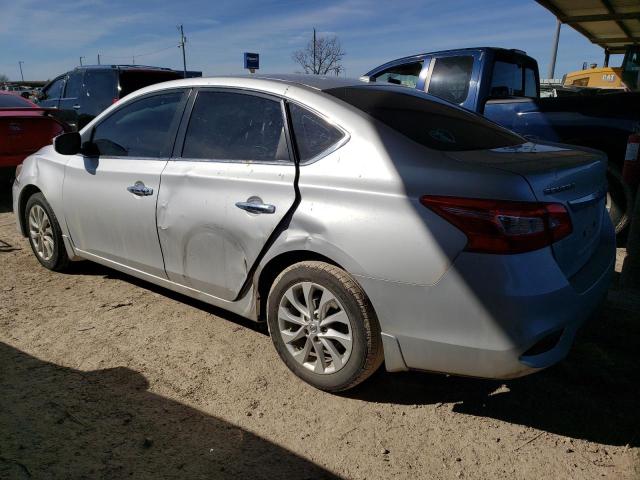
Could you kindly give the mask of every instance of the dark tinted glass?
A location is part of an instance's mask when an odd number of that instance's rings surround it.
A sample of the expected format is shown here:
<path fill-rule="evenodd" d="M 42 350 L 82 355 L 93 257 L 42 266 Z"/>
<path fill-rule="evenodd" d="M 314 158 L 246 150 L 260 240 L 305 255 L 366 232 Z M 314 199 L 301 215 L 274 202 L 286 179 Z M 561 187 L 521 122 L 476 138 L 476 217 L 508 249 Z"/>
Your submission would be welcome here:
<path fill-rule="evenodd" d="M 289 109 L 300 160 L 305 161 L 310 160 L 339 142 L 343 138 L 344 134 L 338 129 L 334 127 L 321 118 L 307 110 L 295 104 L 289 104 Z"/>
<path fill-rule="evenodd" d="M 524 96 L 523 83 L 523 71 L 522 66 L 514 63 L 500 61 L 496 61 L 494 64 L 491 86 L 490 96 L 495 97 L 520 96 Z"/>
<path fill-rule="evenodd" d="M 87 114 L 96 115 L 111 105 L 114 99 L 117 98 L 116 87 L 116 73 L 111 70 L 86 70 L 84 78 L 85 91 L 83 99 L 83 111 Z"/>
<path fill-rule="evenodd" d="M 53 82 L 44 92 L 46 96 L 46 99 L 56 99 L 61 97 L 64 86 L 64 79 L 61 78 Z"/>
<path fill-rule="evenodd" d="M 467 98 L 473 65 L 473 57 L 469 56 L 454 56 L 452 57 L 435 59 L 435 64 L 429 82 L 428 93 L 457 104 L 464 102 Z"/>
<path fill-rule="evenodd" d="M 536 98 L 538 94 L 537 89 L 537 85 L 536 76 L 534 70 L 530 68 L 525 68 L 525 97 Z"/>
<path fill-rule="evenodd" d="M 33 106 L 32 104 L 21 97 L 17 95 L 9 94 L 0 94 L 0 108 L 32 108 Z"/>
<path fill-rule="evenodd" d="M 183 74 L 174 71 L 152 70 L 133 69 L 129 70 L 120 70 L 120 92 L 119 99 L 137 90 L 150 85 L 162 82 L 183 78 Z"/>
<path fill-rule="evenodd" d="M 263 97 L 248 94 L 206 91 L 201 91 L 198 95 L 190 118 L 182 154 L 183 158 L 219 160 L 271 161 L 289 161 L 289 156 L 284 128 L 281 102 Z"/>
<path fill-rule="evenodd" d="M 380 82 L 387 81 L 385 82 L 406 86 L 412 88 L 416 87 L 422 69 L 423 61 L 406 64 L 398 65 L 385 70 L 382 72 L 372 77 L 377 81 Z"/>
<path fill-rule="evenodd" d="M 331 89 L 326 92 L 360 109 L 385 124 L 418 143 L 432 149 L 454 151 L 488 149 L 522 144 L 526 141 L 521 137 L 506 130 L 480 116 L 459 108 L 432 99 L 418 91 L 389 86 L 385 87 L 372 85 Z"/>
<path fill-rule="evenodd" d="M 141 99 L 125 106 L 111 115 L 96 127 L 93 134 L 93 141 L 96 145 L 100 155 L 113 156 L 126 156 L 160 158 L 168 158 L 174 139 L 172 134 L 169 139 L 172 124 L 176 121 L 178 106 L 182 100 L 183 92 L 170 92 Z"/>
<path fill-rule="evenodd" d="M 68 75 L 65 89 L 64 98 L 76 98 L 80 97 L 82 88 L 83 76 L 82 72 L 73 72 Z"/>

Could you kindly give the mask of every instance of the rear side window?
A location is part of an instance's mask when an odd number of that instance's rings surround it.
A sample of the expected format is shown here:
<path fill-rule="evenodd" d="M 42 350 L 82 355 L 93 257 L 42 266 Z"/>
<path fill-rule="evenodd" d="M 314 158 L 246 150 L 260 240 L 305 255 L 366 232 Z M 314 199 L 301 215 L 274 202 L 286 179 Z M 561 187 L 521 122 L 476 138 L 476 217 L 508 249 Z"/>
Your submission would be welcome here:
<path fill-rule="evenodd" d="M 83 101 L 83 109 L 85 113 L 92 115 L 96 115 L 101 112 L 113 103 L 117 96 L 115 89 L 116 85 L 116 73 L 112 70 L 86 70 L 84 78 L 85 94 Z"/>
<path fill-rule="evenodd" d="M 379 82 L 386 82 L 414 88 L 416 87 L 422 68 L 424 62 L 420 61 L 411 63 L 393 66 L 374 76 L 372 78 Z"/>
<path fill-rule="evenodd" d="M 445 151 L 455 151 L 489 149 L 518 145 L 526 142 L 523 138 L 471 112 L 431 99 L 425 94 L 415 90 L 404 89 L 399 87 L 369 85 L 332 89 L 324 91 L 356 107 L 414 141 L 429 148 Z"/>
<path fill-rule="evenodd" d="M 285 132 L 281 102 L 260 96 L 246 94 L 215 91 L 200 91 L 196 99 L 187 128 L 182 154 L 182 158 L 218 160 L 259 161 L 269 162 L 278 161 L 290 161 Z"/>
<path fill-rule="evenodd" d="M 33 108 L 33 105 L 28 101 L 17 95 L 9 94 L 0 94 L 0 108 Z"/>
<path fill-rule="evenodd" d="M 144 87 L 162 82 L 183 78 L 182 74 L 173 71 L 153 70 L 124 70 L 120 71 L 119 88 L 120 86 L 119 99 L 131 93 Z"/>
<path fill-rule="evenodd" d="M 125 157 L 162 158 L 169 158 L 175 136 L 170 135 L 178 117 L 178 108 L 184 95 L 182 91 L 177 91 L 156 95 L 132 102 L 124 106 L 108 117 L 94 129 L 92 139 L 98 150 L 99 155 Z"/>
<path fill-rule="evenodd" d="M 467 99 L 474 61 L 472 56 L 451 56 L 453 57 L 436 58 L 434 67 L 429 82 L 428 93 L 453 103 L 458 104 L 462 103 Z"/>
<path fill-rule="evenodd" d="M 291 103 L 289 107 L 294 134 L 298 151 L 300 157 L 300 161 L 308 161 L 326 151 L 335 145 L 344 137 L 344 133 L 321 118 L 308 110 L 295 104 Z"/>

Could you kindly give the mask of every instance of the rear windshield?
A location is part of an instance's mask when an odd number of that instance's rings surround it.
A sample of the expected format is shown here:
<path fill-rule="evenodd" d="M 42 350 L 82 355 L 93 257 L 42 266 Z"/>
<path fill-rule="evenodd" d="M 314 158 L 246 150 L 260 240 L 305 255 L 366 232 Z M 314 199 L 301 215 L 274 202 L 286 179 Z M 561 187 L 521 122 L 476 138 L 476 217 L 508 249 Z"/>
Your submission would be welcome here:
<path fill-rule="evenodd" d="M 373 86 L 364 86 L 342 87 L 324 91 L 352 105 L 418 143 L 432 149 L 447 151 L 456 151 L 488 149 L 517 145 L 527 142 L 523 138 L 475 114 L 437 101 L 422 93 L 395 87 Z"/>
<path fill-rule="evenodd" d="M 17 95 L 9 94 L 0 94 L 0 108 L 33 108 L 33 105 L 28 101 Z"/>
<path fill-rule="evenodd" d="M 120 98 L 121 98 L 135 91 L 147 86 L 157 83 L 184 78 L 180 72 L 168 71 L 140 70 L 124 70 L 120 72 Z"/>

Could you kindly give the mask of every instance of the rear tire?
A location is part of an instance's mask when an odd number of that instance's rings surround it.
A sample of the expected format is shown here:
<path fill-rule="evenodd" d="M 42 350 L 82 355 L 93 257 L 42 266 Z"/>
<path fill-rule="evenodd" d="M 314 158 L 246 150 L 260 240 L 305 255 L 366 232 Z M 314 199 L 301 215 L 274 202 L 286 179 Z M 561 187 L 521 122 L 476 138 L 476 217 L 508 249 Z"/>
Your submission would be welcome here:
<path fill-rule="evenodd" d="M 366 379 L 378 369 L 383 361 L 383 351 L 379 324 L 371 304 L 363 290 L 347 272 L 333 265 L 317 261 L 308 261 L 295 264 L 287 268 L 275 279 L 268 297 L 267 320 L 272 341 L 280 357 L 291 371 L 304 381 L 321 390 L 336 392 L 350 389 Z"/>
<path fill-rule="evenodd" d="M 24 216 L 24 223 L 32 250 L 37 259 L 45 268 L 55 271 L 63 271 L 69 265 L 69 260 L 64 243 L 60 226 L 53 211 L 42 193 L 34 193 L 27 201 Z"/>

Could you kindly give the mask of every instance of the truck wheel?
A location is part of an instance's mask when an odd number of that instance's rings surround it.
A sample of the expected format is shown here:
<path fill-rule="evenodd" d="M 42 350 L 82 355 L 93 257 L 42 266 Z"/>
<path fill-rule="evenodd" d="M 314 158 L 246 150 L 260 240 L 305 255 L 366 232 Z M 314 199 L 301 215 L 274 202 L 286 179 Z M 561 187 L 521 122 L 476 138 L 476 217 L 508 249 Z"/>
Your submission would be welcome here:
<path fill-rule="evenodd" d="M 630 216 L 633 205 L 633 194 L 630 187 L 623 181 L 621 173 L 616 166 L 609 165 L 607 173 L 608 187 L 606 202 L 606 206 L 610 217 L 615 229 L 616 235 L 622 233 L 630 223 Z"/>
<path fill-rule="evenodd" d="M 268 297 L 267 320 L 271 337 L 278 354 L 291 371 L 306 382 L 322 390 L 334 392 L 346 390 L 353 387 L 367 378 L 379 368 L 383 360 L 383 352 L 379 324 L 370 302 L 362 289 L 348 273 L 333 265 L 316 261 L 308 261 L 295 264 L 284 270 L 275 280 Z"/>

